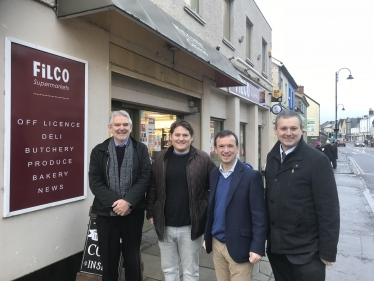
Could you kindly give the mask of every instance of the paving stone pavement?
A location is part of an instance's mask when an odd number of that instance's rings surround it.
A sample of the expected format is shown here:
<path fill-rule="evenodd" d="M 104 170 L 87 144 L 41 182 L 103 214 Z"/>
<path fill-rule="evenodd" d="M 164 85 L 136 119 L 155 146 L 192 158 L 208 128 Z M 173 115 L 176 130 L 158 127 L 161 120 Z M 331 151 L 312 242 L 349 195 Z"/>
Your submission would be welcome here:
<path fill-rule="evenodd" d="M 339 150 L 338 168 L 334 171 L 338 188 L 341 212 L 341 225 L 340 238 L 338 246 L 338 251 L 337 260 L 333 267 L 327 267 L 326 281 L 351 281 L 353 280 L 366 281 L 374 280 L 374 212 L 363 195 L 365 187 L 361 180 L 353 174 L 352 166 L 345 154 Z M 163 275 L 160 263 L 160 251 L 157 242 L 157 237 L 154 229 L 146 222 L 143 231 L 143 239 L 141 247 L 142 257 L 144 265 L 144 280 L 150 281 L 155 280 L 163 280 Z M 200 257 L 200 281 L 211 281 L 216 280 L 212 256 L 207 254 L 203 248 Z M 269 263 L 267 257 L 263 257 L 260 263 L 254 266 L 253 275 L 253 281 L 275 281 L 270 264 Z"/>

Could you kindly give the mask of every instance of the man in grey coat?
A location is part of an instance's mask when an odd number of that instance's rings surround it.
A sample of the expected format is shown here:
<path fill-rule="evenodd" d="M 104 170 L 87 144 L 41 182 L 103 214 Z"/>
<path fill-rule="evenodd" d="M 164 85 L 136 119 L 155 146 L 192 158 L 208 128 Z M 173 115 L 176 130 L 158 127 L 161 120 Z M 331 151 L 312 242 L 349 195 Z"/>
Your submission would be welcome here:
<path fill-rule="evenodd" d="M 300 116 L 294 111 L 284 110 L 276 118 L 274 131 L 279 140 L 268 154 L 265 174 L 266 180 L 266 195 L 268 214 L 268 246 L 267 253 L 276 281 L 321 281 L 325 280 L 326 265 L 329 266 L 333 265 L 336 259 L 340 220 L 338 195 L 336 183 L 330 161 L 327 157 L 305 143 L 302 138 L 303 128 Z"/>

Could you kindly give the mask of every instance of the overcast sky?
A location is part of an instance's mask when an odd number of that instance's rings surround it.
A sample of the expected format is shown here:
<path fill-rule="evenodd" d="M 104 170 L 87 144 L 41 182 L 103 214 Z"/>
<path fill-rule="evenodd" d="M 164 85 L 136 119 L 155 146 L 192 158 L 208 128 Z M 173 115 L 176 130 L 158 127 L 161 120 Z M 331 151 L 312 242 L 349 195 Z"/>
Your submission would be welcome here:
<path fill-rule="evenodd" d="M 335 73 L 342 68 L 349 68 L 355 80 L 347 80 L 350 71 L 343 69 L 339 72 L 338 93 L 338 104 L 344 104 L 345 111 L 341 110 L 343 106 L 338 106 L 338 119 L 349 117 L 358 117 L 368 114 L 369 107 L 374 108 L 374 93 L 373 89 L 374 75 L 374 0 L 367 0 L 255 0 L 272 29 L 272 56 L 282 61 L 298 85 L 303 85 L 305 93 L 320 104 L 321 114 L 321 122 L 335 120 Z"/>

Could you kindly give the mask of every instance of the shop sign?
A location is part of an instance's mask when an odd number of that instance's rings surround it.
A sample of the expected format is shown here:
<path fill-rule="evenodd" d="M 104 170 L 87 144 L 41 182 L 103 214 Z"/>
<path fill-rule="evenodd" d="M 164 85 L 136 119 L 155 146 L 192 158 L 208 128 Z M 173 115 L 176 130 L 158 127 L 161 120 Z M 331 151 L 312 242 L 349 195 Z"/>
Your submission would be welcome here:
<path fill-rule="evenodd" d="M 244 81 L 246 85 L 244 86 L 229 87 L 229 92 L 245 99 L 253 102 L 257 104 L 264 104 L 265 102 L 265 90 L 252 83 L 244 77 L 241 76 L 242 80 Z"/>
<path fill-rule="evenodd" d="M 282 106 L 280 104 L 276 104 L 271 107 L 271 112 L 276 115 L 278 115 L 282 110 Z"/>
<path fill-rule="evenodd" d="M 81 265 L 80 272 L 95 275 L 102 276 L 103 270 L 103 265 L 101 261 L 99 247 L 98 242 L 98 238 L 96 222 L 96 218 L 90 218 L 84 249 L 83 252 L 83 256 Z M 121 255 L 118 266 L 118 271 L 120 277 L 121 273 L 123 259 Z"/>
<path fill-rule="evenodd" d="M 314 131 L 315 127 L 315 123 L 314 118 L 307 118 L 307 131 L 310 132 L 314 132 L 315 130 Z"/>
<path fill-rule="evenodd" d="M 86 157 L 87 107 L 87 62 L 76 58 L 11 38 L 6 38 L 6 50 L 5 63 L 6 67 L 5 90 L 5 128 L 4 199 L 4 217 L 13 216 L 86 198 L 86 176 L 87 172 Z"/>
<path fill-rule="evenodd" d="M 271 98 L 271 102 L 282 102 L 282 94 L 283 96 L 282 90 L 277 89 L 273 89 L 272 91 Z"/>
<path fill-rule="evenodd" d="M 98 239 L 96 223 L 96 219 L 90 218 L 86 239 L 81 266 L 80 272 L 92 274 L 97 275 L 102 275 L 103 266 L 101 262 L 98 243 Z"/>

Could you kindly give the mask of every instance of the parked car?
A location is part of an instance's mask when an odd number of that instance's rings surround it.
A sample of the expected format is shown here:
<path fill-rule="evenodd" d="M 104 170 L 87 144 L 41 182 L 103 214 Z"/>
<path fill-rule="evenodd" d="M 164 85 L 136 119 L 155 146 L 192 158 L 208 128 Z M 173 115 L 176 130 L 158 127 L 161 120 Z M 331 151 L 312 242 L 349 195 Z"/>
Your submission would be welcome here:
<path fill-rule="evenodd" d="M 357 141 L 354 143 L 354 147 L 365 147 L 365 144 L 361 141 Z"/>
<path fill-rule="evenodd" d="M 343 146 L 345 147 L 346 146 L 346 142 L 345 139 L 342 138 L 338 138 L 336 139 L 338 147 Z"/>

